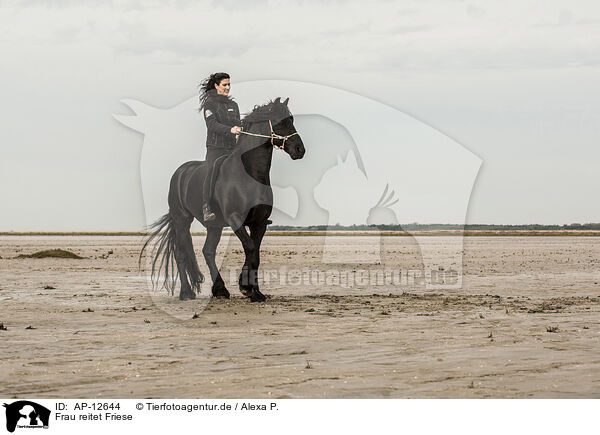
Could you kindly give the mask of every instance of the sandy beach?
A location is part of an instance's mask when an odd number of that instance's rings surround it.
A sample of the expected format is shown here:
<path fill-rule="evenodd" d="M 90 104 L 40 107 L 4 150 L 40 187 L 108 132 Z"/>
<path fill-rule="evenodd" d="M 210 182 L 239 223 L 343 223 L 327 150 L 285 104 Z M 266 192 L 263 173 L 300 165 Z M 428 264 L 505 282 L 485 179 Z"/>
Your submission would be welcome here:
<path fill-rule="evenodd" d="M 137 264 L 142 237 L 133 236 L 1 236 L 0 241 L 0 321 L 6 330 L 0 330 L 0 397 L 107 398 L 495 398 L 600 398 L 600 237 L 466 237 L 464 242 L 463 285 L 458 289 L 431 291 L 416 285 L 395 286 L 369 285 L 358 287 L 308 283 L 288 284 L 273 278 L 260 287 L 270 297 L 266 303 L 250 304 L 231 283 L 232 300 L 209 300 L 210 283 L 205 283 L 198 300 L 182 302 L 162 290 L 152 291 Z M 261 269 L 279 270 L 282 264 L 300 269 L 323 270 L 318 237 L 270 236 L 264 239 Z M 422 264 L 418 247 L 410 236 L 384 238 L 386 262 L 404 270 L 418 269 Z M 356 269 L 356 258 L 373 240 L 368 237 L 338 237 L 349 260 L 339 268 Z M 241 244 L 233 239 L 223 262 L 224 278 L 233 280 L 242 263 Z M 16 256 L 57 248 L 74 252 L 84 259 L 20 258 Z M 201 255 L 203 236 L 195 236 L 194 243 L 203 273 L 208 274 Z"/>

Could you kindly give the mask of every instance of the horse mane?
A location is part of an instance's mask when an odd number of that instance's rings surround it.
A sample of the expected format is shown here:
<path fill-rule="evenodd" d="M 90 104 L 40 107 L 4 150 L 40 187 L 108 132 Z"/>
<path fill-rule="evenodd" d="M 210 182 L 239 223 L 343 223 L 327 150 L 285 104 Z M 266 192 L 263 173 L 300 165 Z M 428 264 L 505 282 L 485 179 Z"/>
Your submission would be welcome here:
<path fill-rule="evenodd" d="M 243 128 L 247 128 L 252 123 L 261 122 L 269 120 L 275 121 L 277 122 L 283 119 L 290 117 L 291 113 L 286 104 L 282 103 L 279 97 L 274 100 L 272 100 L 262 105 L 255 105 L 252 111 L 244 116 L 241 122 Z"/>

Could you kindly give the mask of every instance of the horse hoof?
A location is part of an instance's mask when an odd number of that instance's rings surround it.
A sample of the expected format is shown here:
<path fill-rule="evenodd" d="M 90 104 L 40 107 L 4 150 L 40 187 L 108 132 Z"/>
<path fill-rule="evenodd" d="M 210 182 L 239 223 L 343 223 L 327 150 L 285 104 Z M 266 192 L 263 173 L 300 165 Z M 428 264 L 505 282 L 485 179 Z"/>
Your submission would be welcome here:
<path fill-rule="evenodd" d="M 221 299 L 228 299 L 230 298 L 230 294 L 228 290 L 225 288 L 219 288 L 217 289 L 213 289 L 213 292 L 212 290 L 213 297 Z"/>
<path fill-rule="evenodd" d="M 240 285 L 239 288 L 240 292 L 245 296 L 247 297 L 251 297 L 253 293 L 253 288 L 250 286 L 244 286 Z"/>
<path fill-rule="evenodd" d="M 226 294 L 219 294 L 213 295 L 214 298 L 219 299 L 230 299 L 230 295 L 228 293 Z"/>
<path fill-rule="evenodd" d="M 193 293 L 186 293 L 184 294 L 180 294 L 179 299 L 183 301 L 188 300 L 192 300 L 196 299 L 196 295 Z"/>
<path fill-rule="evenodd" d="M 266 297 L 262 293 L 254 291 L 250 297 L 250 301 L 253 302 L 264 302 L 266 301 Z"/>

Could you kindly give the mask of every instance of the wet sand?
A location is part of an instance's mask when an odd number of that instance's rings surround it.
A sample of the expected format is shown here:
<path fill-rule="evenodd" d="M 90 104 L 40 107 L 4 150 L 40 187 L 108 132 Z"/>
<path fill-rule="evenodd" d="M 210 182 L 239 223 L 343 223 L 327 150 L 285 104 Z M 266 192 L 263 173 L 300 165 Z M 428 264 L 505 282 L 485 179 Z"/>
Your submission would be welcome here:
<path fill-rule="evenodd" d="M 0 330 L 0 397 L 25 397 L 264 398 L 600 398 L 600 237 L 467 237 L 464 244 L 464 275 L 462 288 L 434 292 L 417 285 L 396 286 L 366 285 L 362 287 L 280 283 L 276 278 L 260 287 L 271 298 L 265 303 L 251 304 L 231 285 L 232 300 L 200 299 L 182 302 L 163 291 L 151 292 L 137 265 L 141 236 L 1 236 L 0 241 L 0 321 L 7 330 Z M 277 270 L 281 265 L 317 271 L 331 266 L 323 264 L 318 238 L 270 236 L 263 242 L 262 269 Z M 422 267 L 419 248 L 411 237 L 383 238 L 385 263 L 408 270 Z M 362 266 L 356 260 L 375 238 L 339 236 L 348 262 L 337 266 L 349 270 Z M 16 259 L 17 255 L 55 248 L 70 250 L 85 259 Z M 242 259 L 241 245 L 233 240 L 224 262 L 224 279 L 234 279 Z M 202 237 L 194 237 L 195 248 L 200 260 Z M 443 246 L 447 238 L 440 237 L 435 239 Z M 202 272 L 207 273 L 206 265 L 200 261 Z M 204 283 L 203 295 L 211 289 Z"/>

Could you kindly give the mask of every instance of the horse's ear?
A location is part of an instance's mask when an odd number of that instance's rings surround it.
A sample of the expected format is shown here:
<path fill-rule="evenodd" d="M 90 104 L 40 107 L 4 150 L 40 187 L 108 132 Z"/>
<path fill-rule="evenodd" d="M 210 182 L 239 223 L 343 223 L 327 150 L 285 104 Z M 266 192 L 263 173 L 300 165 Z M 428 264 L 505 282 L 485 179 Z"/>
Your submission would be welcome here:
<path fill-rule="evenodd" d="M 280 103 L 280 97 L 277 97 L 274 102 L 278 104 Z"/>
<path fill-rule="evenodd" d="M 289 98 L 289 96 L 283 103 L 286 107 L 288 106 Z"/>

